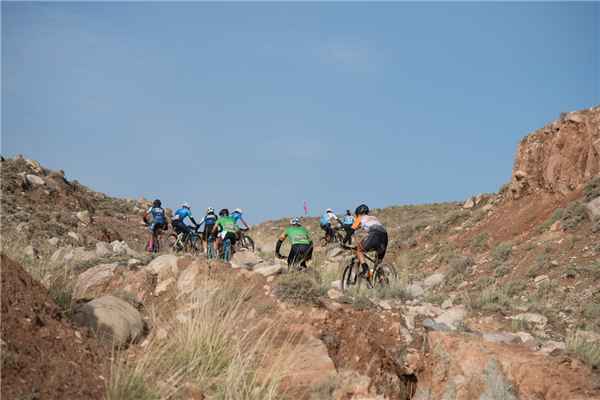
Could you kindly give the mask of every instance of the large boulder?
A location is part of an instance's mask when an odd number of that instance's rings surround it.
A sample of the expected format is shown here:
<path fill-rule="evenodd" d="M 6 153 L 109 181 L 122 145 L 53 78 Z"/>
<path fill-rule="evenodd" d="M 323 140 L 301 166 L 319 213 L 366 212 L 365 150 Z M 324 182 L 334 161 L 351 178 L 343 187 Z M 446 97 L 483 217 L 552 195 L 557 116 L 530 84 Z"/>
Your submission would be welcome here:
<path fill-rule="evenodd" d="M 98 298 L 75 308 L 73 315 L 74 322 L 82 326 L 90 327 L 100 338 L 117 346 L 122 346 L 135 341 L 141 337 L 143 333 L 144 327 L 141 315 L 135 308 L 125 301 L 111 295 Z"/>
<path fill-rule="evenodd" d="M 337 372 L 335 366 L 328 353 L 327 348 L 322 341 L 311 336 L 305 336 L 306 340 L 299 344 L 296 350 L 294 359 L 290 364 L 284 380 L 289 387 L 296 388 L 318 387 L 327 383 L 337 376 Z"/>
<path fill-rule="evenodd" d="M 112 255 L 113 252 L 112 247 L 109 243 L 101 241 L 100 241 L 96 243 L 96 250 L 95 250 L 97 257 L 102 258 L 102 257 L 106 257 Z"/>
<path fill-rule="evenodd" d="M 428 364 L 419 380 L 420 391 L 429 393 L 426 399 L 486 400 L 503 399 L 509 400 L 524 399 L 569 400 L 600 399 L 598 391 L 594 389 L 590 370 L 579 363 L 560 363 L 556 360 L 539 353 L 528 351 L 523 346 L 489 342 L 472 335 L 456 334 L 445 332 L 429 332 L 427 340 L 431 353 L 427 359 Z"/>
<path fill-rule="evenodd" d="M 179 295 L 190 293 L 196 288 L 196 279 L 200 276 L 203 265 L 198 260 L 194 260 L 185 270 L 179 274 L 177 281 L 177 290 Z"/>
<path fill-rule="evenodd" d="M 148 272 L 157 276 L 158 283 L 171 277 L 176 277 L 178 274 L 178 257 L 172 254 L 166 254 L 158 257 L 151 261 L 144 269 Z"/>
<path fill-rule="evenodd" d="M 266 277 L 278 274 L 282 272 L 283 268 L 282 266 L 278 264 L 274 264 L 274 265 L 261 266 L 253 269 L 253 273 L 254 272 Z"/>
<path fill-rule="evenodd" d="M 79 275 L 73 291 L 73 300 L 92 299 L 106 293 L 106 291 L 111 281 L 115 275 L 115 270 L 119 267 L 117 263 L 112 263 L 108 264 L 100 264 L 85 271 Z"/>
<path fill-rule="evenodd" d="M 427 288 L 431 288 L 436 286 L 442 283 L 444 279 L 444 275 L 440 273 L 434 273 L 426 278 L 425 280 L 424 278 L 423 285 Z"/>
<path fill-rule="evenodd" d="M 36 175 L 31 174 L 27 174 L 25 177 L 26 182 L 30 185 L 35 186 L 40 186 L 45 185 L 45 183 L 44 179 Z"/>
<path fill-rule="evenodd" d="M 264 261 L 253 252 L 249 251 L 239 251 L 235 253 L 230 261 L 232 268 L 244 268 L 251 269 Z"/>

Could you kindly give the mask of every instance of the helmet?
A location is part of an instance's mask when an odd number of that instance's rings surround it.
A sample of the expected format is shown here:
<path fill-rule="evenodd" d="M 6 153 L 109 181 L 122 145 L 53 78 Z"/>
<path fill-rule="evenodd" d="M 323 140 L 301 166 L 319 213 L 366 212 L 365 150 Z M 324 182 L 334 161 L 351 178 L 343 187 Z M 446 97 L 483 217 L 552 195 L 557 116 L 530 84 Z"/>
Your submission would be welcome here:
<path fill-rule="evenodd" d="M 242 209 L 238 208 L 237 208 L 232 212 L 242 214 Z"/>
<path fill-rule="evenodd" d="M 350 210 L 346 210 L 346 214 L 348 215 L 352 215 L 351 214 Z"/>
<path fill-rule="evenodd" d="M 190 205 L 186 202 L 184 202 L 181 207 L 184 208 L 190 209 Z"/>
<path fill-rule="evenodd" d="M 356 208 L 355 213 L 357 215 L 369 214 L 369 209 L 367 205 L 365 204 L 361 204 Z"/>
<path fill-rule="evenodd" d="M 330 208 L 327 208 L 326 211 L 327 213 L 331 213 L 334 211 Z"/>
<path fill-rule="evenodd" d="M 208 214 L 214 213 L 214 208 L 210 207 L 208 207 L 206 211 L 207 215 Z"/>
<path fill-rule="evenodd" d="M 300 219 L 296 217 L 295 217 L 290 220 L 290 225 L 300 225 Z"/>
<path fill-rule="evenodd" d="M 229 216 L 229 210 L 225 208 L 219 211 L 219 216 Z"/>
<path fill-rule="evenodd" d="M 153 207 L 161 207 L 161 200 L 157 199 L 156 198 L 153 202 Z"/>

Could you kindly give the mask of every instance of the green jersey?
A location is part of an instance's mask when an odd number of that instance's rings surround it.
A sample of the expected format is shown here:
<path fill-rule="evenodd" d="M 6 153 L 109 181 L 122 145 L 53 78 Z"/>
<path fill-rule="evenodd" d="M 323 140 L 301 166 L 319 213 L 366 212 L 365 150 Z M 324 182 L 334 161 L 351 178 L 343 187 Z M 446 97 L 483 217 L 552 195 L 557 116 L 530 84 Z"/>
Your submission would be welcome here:
<path fill-rule="evenodd" d="M 285 229 L 285 233 L 290 241 L 292 245 L 298 244 L 302 244 L 306 245 L 312 243 L 309 233 L 305 227 L 299 226 L 290 226 Z"/>
<path fill-rule="evenodd" d="M 233 233 L 237 232 L 238 229 L 236 225 L 235 220 L 232 216 L 222 216 L 224 217 L 219 217 L 216 223 L 220 228 L 221 231 L 229 232 Z"/>

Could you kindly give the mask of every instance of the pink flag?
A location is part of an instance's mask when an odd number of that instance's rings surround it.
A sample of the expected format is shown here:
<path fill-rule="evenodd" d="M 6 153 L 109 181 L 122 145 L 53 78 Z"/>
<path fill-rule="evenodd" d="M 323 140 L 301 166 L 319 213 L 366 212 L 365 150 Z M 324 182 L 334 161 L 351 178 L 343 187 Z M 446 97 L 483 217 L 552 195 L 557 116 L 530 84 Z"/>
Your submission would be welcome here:
<path fill-rule="evenodd" d="M 304 202 L 304 213 L 306 217 L 308 214 L 308 205 L 306 199 Z"/>

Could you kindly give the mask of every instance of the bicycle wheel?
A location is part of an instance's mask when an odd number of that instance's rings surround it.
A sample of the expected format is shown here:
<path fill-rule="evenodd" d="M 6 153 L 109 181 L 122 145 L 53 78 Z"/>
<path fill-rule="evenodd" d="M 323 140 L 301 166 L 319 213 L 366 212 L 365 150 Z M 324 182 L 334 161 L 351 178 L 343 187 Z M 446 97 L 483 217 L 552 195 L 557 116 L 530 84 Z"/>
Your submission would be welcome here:
<path fill-rule="evenodd" d="M 389 286 L 393 281 L 397 280 L 397 273 L 394 267 L 390 265 L 386 264 L 381 264 L 376 268 L 374 276 L 373 283 L 375 287 L 382 286 Z"/>
<path fill-rule="evenodd" d="M 197 255 L 202 251 L 200 246 L 200 248 L 199 249 L 198 245 L 200 241 L 198 237 L 194 237 L 189 237 L 187 241 L 186 242 L 187 252 L 191 253 L 193 255 Z"/>
<path fill-rule="evenodd" d="M 357 263 L 353 260 L 350 264 L 346 266 L 342 275 L 342 279 L 341 283 L 342 291 L 345 291 L 353 287 L 361 288 L 364 279 L 366 282 L 366 280 L 363 276 L 359 274 L 359 267 Z"/>
<path fill-rule="evenodd" d="M 250 237 L 245 235 L 242 237 L 241 244 L 242 242 L 242 247 L 252 251 L 256 250 L 255 249 L 255 247 L 253 239 Z"/>
<path fill-rule="evenodd" d="M 341 244 L 342 244 L 344 240 L 344 236 L 342 232 L 338 230 L 335 233 L 334 238 L 334 242 Z"/>

